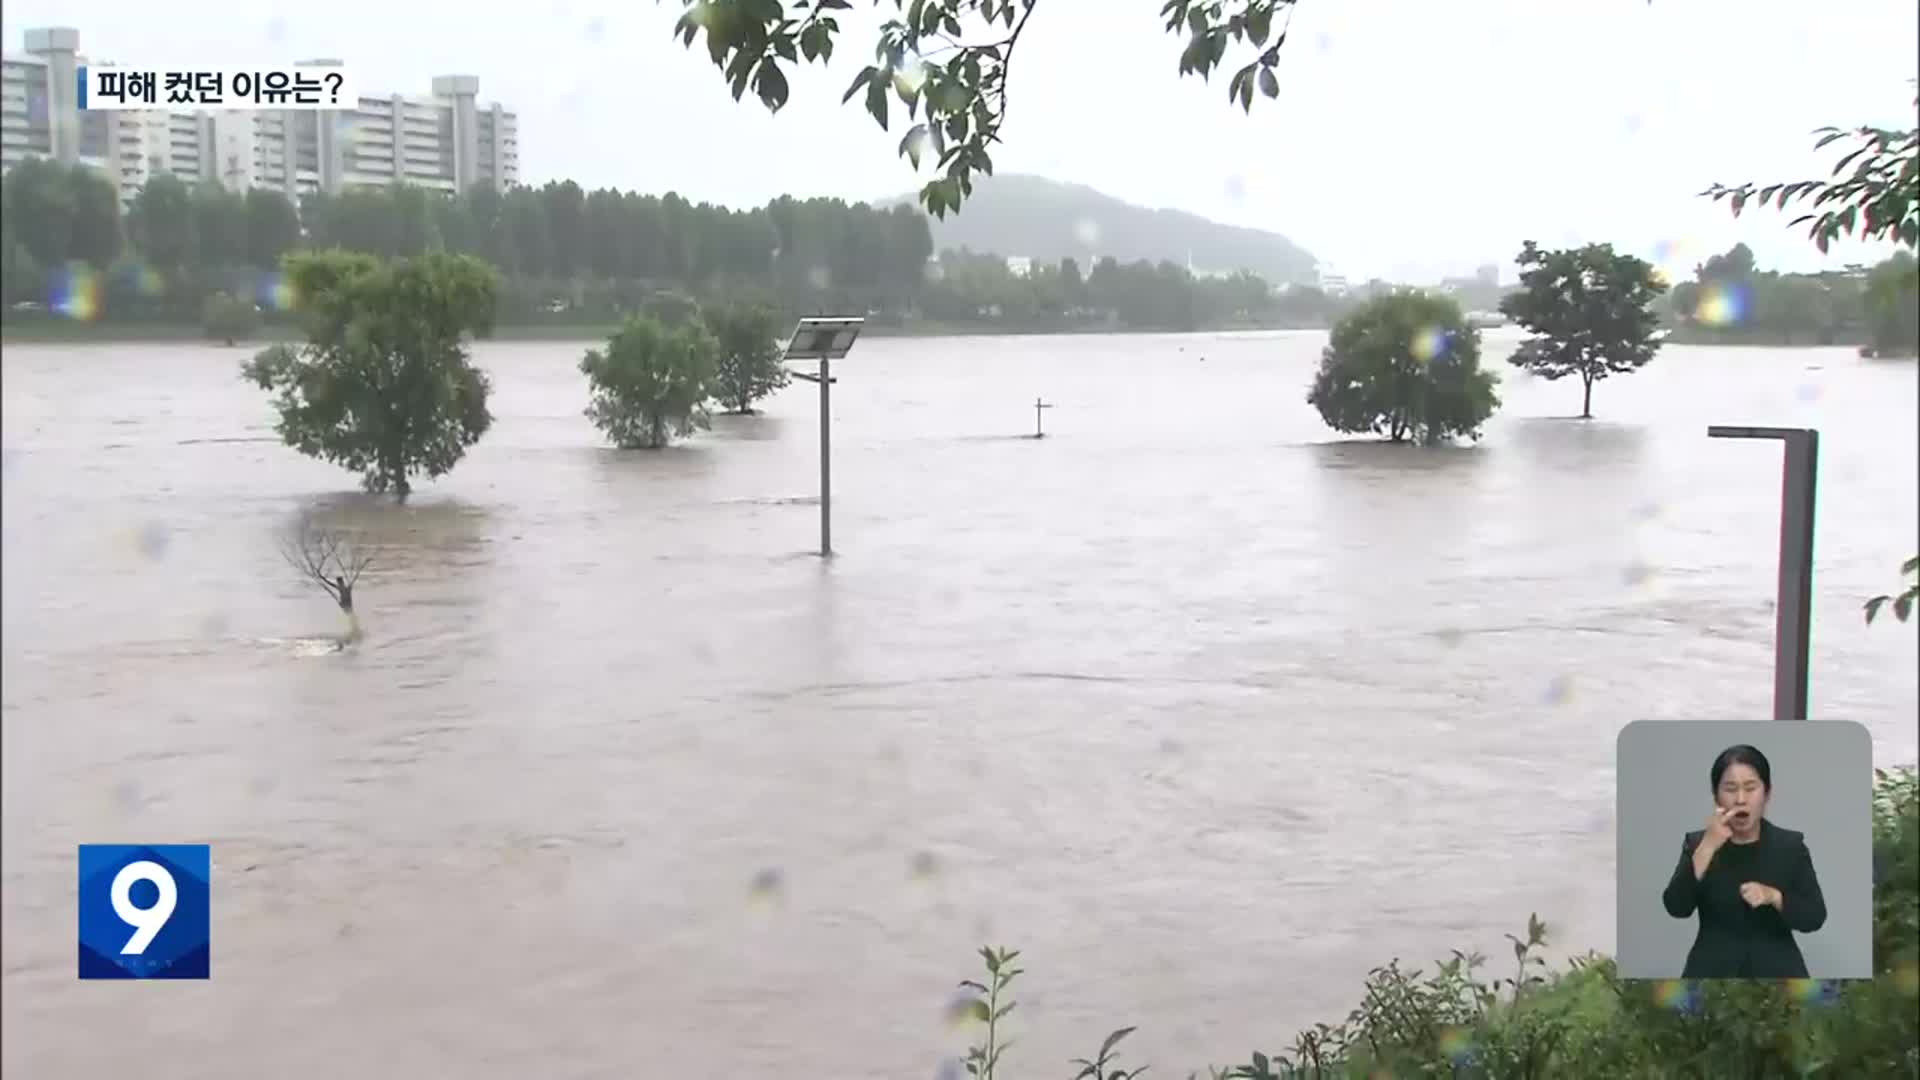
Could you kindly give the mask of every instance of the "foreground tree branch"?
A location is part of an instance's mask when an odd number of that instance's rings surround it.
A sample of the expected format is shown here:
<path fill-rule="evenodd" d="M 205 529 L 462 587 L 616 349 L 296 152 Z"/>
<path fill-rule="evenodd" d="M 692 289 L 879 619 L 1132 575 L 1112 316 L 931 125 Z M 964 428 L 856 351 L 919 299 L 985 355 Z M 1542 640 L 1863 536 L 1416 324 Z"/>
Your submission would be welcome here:
<path fill-rule="evenodd" d="M 898 150 L 917 170 L 929 152 L 944 174 L 921 187 L 920 202 L 936 217 L 958 209 L 972 191 L 975 174 L 992 175 L 991 146 L 998 142 L 1008 107 L 1008 87 L 1016 45 L 1041 0 L 871 0 L 875 7 L 891 4 L 897 15 L 882 24 L 873 49 L 874 62 L 861 68 L 843 95 L 843 103 L 861 95 L 866 111 L 888 131 L 894 102 L 904 107 L 907 125 Z M 750 90 L 775 113 L 787 103 L 790 83 L 781 63 L 830 63 L 841 29 L 835 13 L 853 8 L 852 0 L 682 0 L 685 9 L 673 32 L 689 49 L 704 34 L 709 57 L 725 78 L 736 101 Z M 1256 89 L 1270 99 L 1280 92 L 1275 70 L 1296 0 L 1164 0 L 1160 14 L 1166 32 L 1185 41 L 1177 72 L 1208 79 L 1235 47 L 1252 54 L 1228 82 L 1228 100 L 1250 111 Z"/>

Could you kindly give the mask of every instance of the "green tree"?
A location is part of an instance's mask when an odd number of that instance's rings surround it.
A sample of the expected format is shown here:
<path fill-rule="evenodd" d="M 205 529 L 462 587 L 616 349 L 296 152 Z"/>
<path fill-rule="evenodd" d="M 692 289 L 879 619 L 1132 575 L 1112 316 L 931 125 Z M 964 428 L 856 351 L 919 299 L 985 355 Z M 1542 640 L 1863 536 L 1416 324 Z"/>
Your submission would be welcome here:
<path fill-rule="evenodd" d="M 300 244 L 301 227 L 296 207 L 283 193 L 263 188 L 249 188 L 244 197 L 246 263 L 255 269 L 269 271 L 279 269 L 282 257 Z"/>
<path fill-rule="evenodd" d="M 171 174 L 162 172 L 152 176 L 135 195 L 128 208 L 127 231 L 148 265 L 163 274 L 170 283 L 177 283 L 183 273 L 196 265 L 196 235 L 193 219 L 193 194 L 186 184 Z"/>
<path fill-rule="evenodd" d="M 712 396 L 719 344 L 700 320 L 690 320 L 670 328 L 642 315 L 629 318 L 603 350 L 588 350 L 578 366 L 590 381 L 591 399 L 585 414 L 615 445 L 623 449 L 656 449 L 664 447 L 675 437 L 685 437 L 710 423 L 705 403 Z"/>
<path fill-rule="evenodd" d="M 475 258 L 438 253 L 393 261 L 339 251 L 290 255 L 285 269 L 298 300 L 308 340 L 302 347 L 276 345 L 243 366 L 243 376 L 274 395 L 278 433 L 293 449 L 359 473 L 366 490 L 408 496 L 415 473 L 435 479 L 449 471 L 491 426 L 489 378 L 472 364 L 465 340 L 491 329 L 499 283 L 493 270 Z"/>
<path fill-rule="evenodd" d="M 972 191 L 974 174 L 992 175 L 991 145 L 1001 142 L 1013 57 L 1038 0 L 893 0 L 900 14 L 882 24 L 871 52 L 877 60 L 861 69 L 843 95 L 843 103 L 860 95 L 866 110 L 883 130 L 889 129 L 897 102 L 906 129 L 897 149 L 918 169 L 923 158 L 932 158 L 944 175 L 923 185 L 919 200 L 937 217 L 958 209 Z M 837 13 L 853 7 L 849 0 L 684 0 L 685 9 L 673 32 L 689 48 L 704 34 L 708 56 L 723 74 L 736 101 L 750 89 L 774 113 L 789 100 L 789 81 L 781 63 L 830 62 L 840 33 Z M 1184 40 L 1177 71 L 1207 79 L 1236 47 L 1252 56 L 1228 82 L 1228 100 L 1250 110 L 1256 88 L 1267 98 L 1278 96 L 1277 65 L 1295 0 L 1166 0 L 1160 11 L 1166 32 Z"/>
<path fill-rule="evenodd" d="M 191 217 L 194 240 L 194 261 L 205 279 L 244 265 L 249 254 L 246 235 L 247 215 L 244 195 L 225 188 L 216 181 L 203 181 L 192 188 Z"/>
<path fill-rule="evenodd" d="M 718 346 L 717 364 L 714 381 L 714 395 L 729 413 L 751 414 L 755 402 L 787 385 L 790 377 L 783 361 L 783 350 L 778 338 L 780 324 L 774 311 L 766 307 L 729 304 L 705 312 L 705 321 Z"/>
<path fill-rule="evenodd" d="M 74 165 L 69 168 L 69 182 L 72 188 L 75 212 L 71 237 L 71 257 L 84 262 L 99 271 L 109 267 L 122 250 L 123 238 L 118 188 L 105 173 L 84 165 Z"/>
<path fill-rule="evenodd" d="M 1577 374 L 1583 382 L 1583 418 L 1590 418 L 1593 384 L 1614 374 L 1632 373 L 1651 361 L 1659 348 L 1658 319 L 1653 306 L 1666 288 L 1652 265 L 1631 255 L 1616 253 L 1609 244 L 1591 244 L 1577 249 L 1545 250 L 1528 240 L 1517 260 L 1522 269 L 1519 290 L 1502 300 L 1501 311 L 1533 334 L 1509 361 L 1551 381 Z"/>
<path fill-rule="evenodd" d="M 8 226 L 35 266 L 47 269 L 62 268 L 75 256 L 73 242 L 78 211 L 69 171 L 58 163 L 45 159 L 33 158 L 19 163 L 6 173 L 4 217 Z"/>
<path fill-rule="evenodd" d="M 203 326 L 206 336 L 210 339 L 223 341 L 228 346 L 234 345 L 238 339 L 251 336 L 259 327 L 260 318 L 258 310 L 254 304 L 242 297 L 221 291 L 210 294 L 203 305 Z"/>
<path fill-rule="evenodd" d="M 1877 356 L 1914 355 L 1920 352 L 1920 266 L 1911 252 L 1897 251 L 1893 256 L 1872 268 L 1867 277 L 1866 301 L 1870 323 L 1870 347 Z"/>
<path fill-rule="evenodd" d="M 1499 405 L 1493 374 L 1480 368 L 1480 337 L 1453 300 L 1420 292 L 1388 294 L 1363 304 L 1335 325 L 1307 398 L 1329 426 L 1340 432 L 1383 434 L 1396 443 L 1410 439 L 1433 445 L 1459 436 L 1477 439 L 1480 427 Z"/>

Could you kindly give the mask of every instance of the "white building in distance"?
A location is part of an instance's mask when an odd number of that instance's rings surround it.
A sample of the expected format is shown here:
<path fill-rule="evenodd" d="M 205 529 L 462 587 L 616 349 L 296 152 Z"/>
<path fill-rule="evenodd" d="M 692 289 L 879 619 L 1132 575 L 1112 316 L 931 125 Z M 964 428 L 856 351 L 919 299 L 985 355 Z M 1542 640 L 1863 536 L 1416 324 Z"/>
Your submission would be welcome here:
<path fill-rule="evenodd" d="M 188 183 L 216 180 L 233 191 L 257 187 L 278 189 L 294 200 L 309 192 L 404 183 L 452 193 L 485 183 L 501 191 L 519 181 L 517 115 L 498 104 L 479 103 L 477 76 L 451 75 L 433 78 L 430 96 L 361 97 L 355 109 L 314 111 L 268 109 L 241 111 L 118 110 L 81 112 L 77 106 L 77 67 L 83 63 L 77 29 L 43 28 L 25 32 L 25 52 L 0 56 L 0 169 L 34 157 L 89 165 L 114 178 L 125 203 L 156 173 L 170 173 Z"/>

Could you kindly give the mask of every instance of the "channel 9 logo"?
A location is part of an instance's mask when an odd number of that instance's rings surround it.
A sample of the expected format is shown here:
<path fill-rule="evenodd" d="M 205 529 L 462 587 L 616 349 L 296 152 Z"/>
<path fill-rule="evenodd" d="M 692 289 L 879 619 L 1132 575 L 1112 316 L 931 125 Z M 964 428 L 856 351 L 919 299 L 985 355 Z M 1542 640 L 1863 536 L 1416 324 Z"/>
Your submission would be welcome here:
<path fill-rule="evenodd" d="M 91 844 L 78 847 L 78 972 L 80 979 L 208 979 L 210 964 L 210 847 L 206 845 L 117 845 Z"/>

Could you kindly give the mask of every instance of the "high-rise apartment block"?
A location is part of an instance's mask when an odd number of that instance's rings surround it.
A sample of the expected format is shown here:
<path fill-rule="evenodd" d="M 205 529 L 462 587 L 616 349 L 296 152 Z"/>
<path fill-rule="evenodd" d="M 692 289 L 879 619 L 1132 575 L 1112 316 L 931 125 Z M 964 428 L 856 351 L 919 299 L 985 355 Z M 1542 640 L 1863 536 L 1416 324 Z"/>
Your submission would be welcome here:
<path fill-rule="evenodd" d="M 284 110 L 212 111 L 142 110 L 82 111 L 77 108 L 77 69 L 82 63 L 78 32 L 70 27 L 28 30 L 23 53 L 0 57 L 0 168 L 35 156 L 96 167 L 114 178 L 126 201 L 152 176 L 164 171 L 190 183 L 215 179 L 231 189 L 274 188 L 295 199 L 308 192 L 405 183 L 452 193 L 482 183 L 501 190 L 519 181 L 517 116 L 499 104 L 480 104 L 476 76 L 452 75 L 433 78 L 430 96 L 360 97 L 356 108 L 319 111 Z M 306 64 L 338 64 L 328 60 L 309 60 Z"/>

